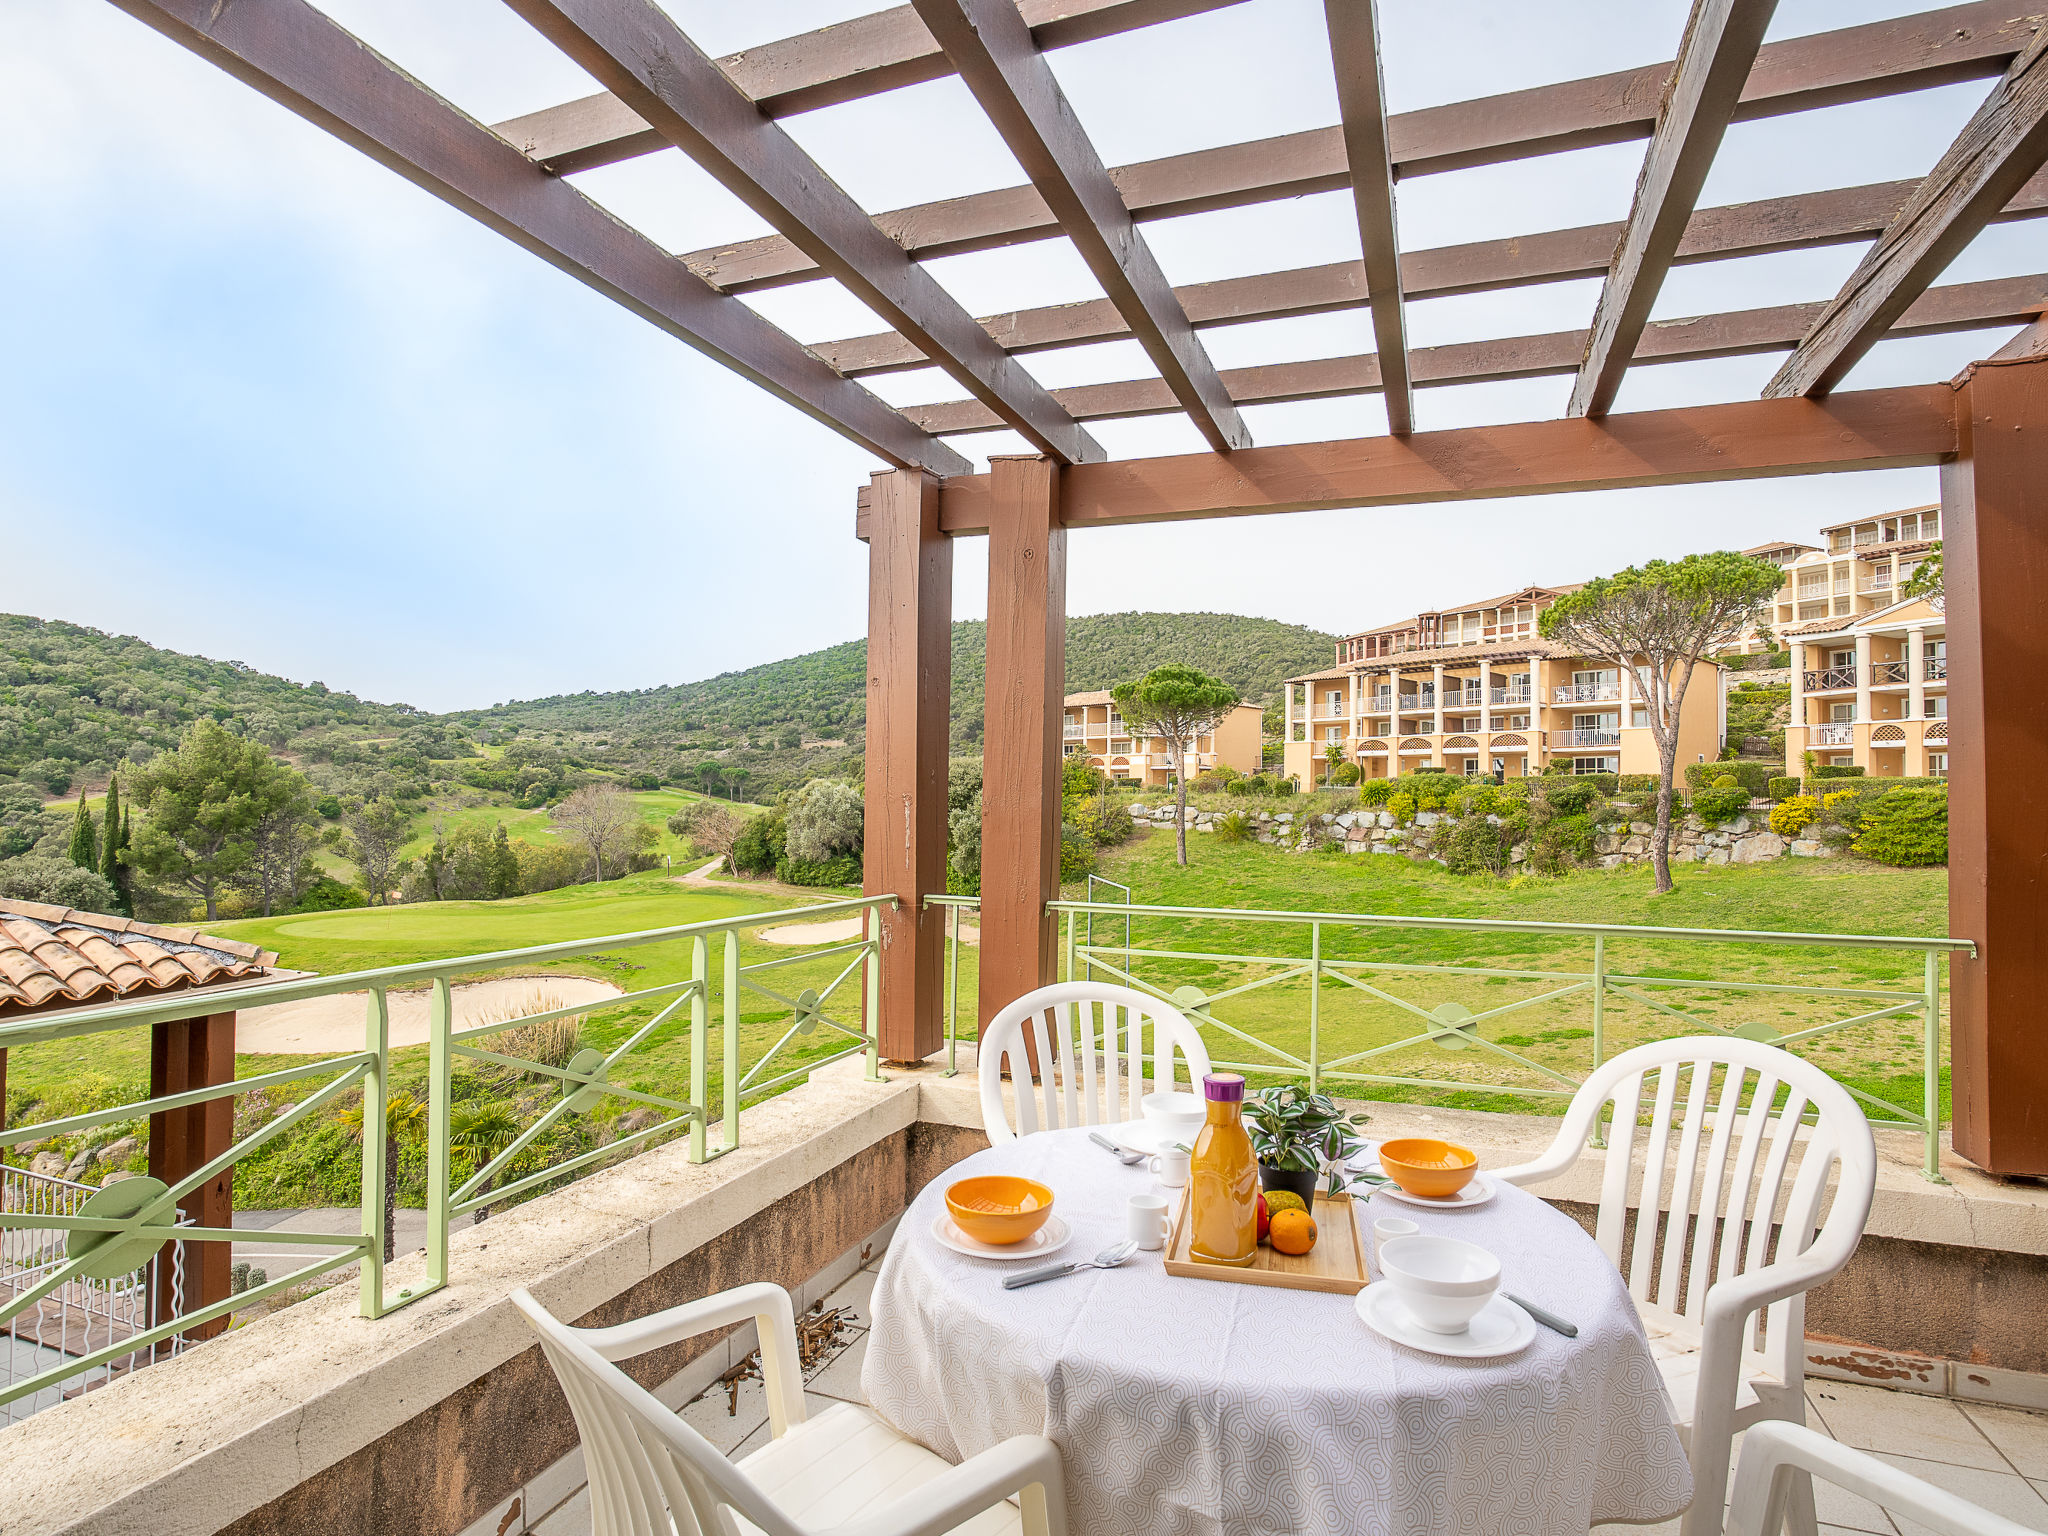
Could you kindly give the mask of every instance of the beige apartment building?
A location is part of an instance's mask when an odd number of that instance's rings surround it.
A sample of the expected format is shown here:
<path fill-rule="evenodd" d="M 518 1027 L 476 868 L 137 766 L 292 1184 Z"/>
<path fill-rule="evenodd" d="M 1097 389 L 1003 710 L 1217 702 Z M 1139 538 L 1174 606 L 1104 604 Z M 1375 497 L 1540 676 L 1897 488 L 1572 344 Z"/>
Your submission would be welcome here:
<path fill-rule="evenodd" d="M 1064 701 L 1064 754 L 1085 756 L 1112 779 L 1162 787 L 1172 782 L 1173 768 L 1168 743 L 1158 736 L 1134 737 L 1119 716 L 1112 696 L 1107 690 L 1070 694 Z M 1189 776 L 1223 766 L 1247 775 L 1260 772 L 1263 710 L 1257 704 L 1241 703 L 1231 710 L 1210 734 L 1197 737 L 1188 753 Z"/>
<path fill-rule="evenodd" d="M 1939 505 L 1914 508 L 1823 528 L 1821 548 L 1807 548 L 1786 564 L 1786 583 L 1775 604 L 1774 627 L 1779 633 L 1818 621 L 1852 619 L 1889 608 L 1897 602 L 1899 587 L 1941 539 Z"/>
<path fill-rule="evenodd" d="M 1537 635 L 1537 614 L 1573 586 L 1531 587 L 1456 609 L 1432 612 L 1338 641 L 1335 667 L 1286 683 L 1285 773 L 1308 786 L 1324 778 L 1332 744 L 1367 777 L 1395 777 L 1427 765 L 1466 776 L 1527 777 L 1561 761 L 1574 772 L 1655 773 L 1659 762 L 1644 700 L 1635 674 L 1608 661 L 1572 656 Z M 1726 727 L 1721 668 L 1705 661 L 1696 667 L 1681 711 L 1679 763 L 1718 757 Z"/>

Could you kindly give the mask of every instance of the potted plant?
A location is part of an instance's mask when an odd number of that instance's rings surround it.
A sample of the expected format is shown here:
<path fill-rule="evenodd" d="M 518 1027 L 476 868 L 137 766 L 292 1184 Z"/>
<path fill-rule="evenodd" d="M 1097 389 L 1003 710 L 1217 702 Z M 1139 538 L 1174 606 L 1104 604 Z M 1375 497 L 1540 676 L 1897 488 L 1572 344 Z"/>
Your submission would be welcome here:
<path fill-rule="evenodd" d="M 1344 1163 L 1364 1144 L 1359 1134 L 1368 1120 L 1364 1113 L 1342 1111 L 1330 1098 L 1294 1084 L 1260 1090 L 1247 1096 L 1243 1116 L 1260 1168 L 1262 1187 L 1268 1191 L 1286 1190 L 1296 1194 L 1311 1206 L 1319 1173 L 1328 1168 L 1330 1195 L 1342 1191 Z"/>

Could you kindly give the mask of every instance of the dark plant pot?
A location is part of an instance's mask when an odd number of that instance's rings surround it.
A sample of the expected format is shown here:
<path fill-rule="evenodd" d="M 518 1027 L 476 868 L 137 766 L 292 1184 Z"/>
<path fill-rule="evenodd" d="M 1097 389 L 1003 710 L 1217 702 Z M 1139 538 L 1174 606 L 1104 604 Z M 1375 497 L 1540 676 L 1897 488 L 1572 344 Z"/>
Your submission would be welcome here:
<path fill-rule="evenodd" d="M 1288 1191 L 1300 1197 L 1306 1206 L 1312 1209 L 1319 1176 L 1315 1170 L 1282 1169 L 1261 1163 L 1259 1167 L 1262 1189 L 1266 1191 Z"/>

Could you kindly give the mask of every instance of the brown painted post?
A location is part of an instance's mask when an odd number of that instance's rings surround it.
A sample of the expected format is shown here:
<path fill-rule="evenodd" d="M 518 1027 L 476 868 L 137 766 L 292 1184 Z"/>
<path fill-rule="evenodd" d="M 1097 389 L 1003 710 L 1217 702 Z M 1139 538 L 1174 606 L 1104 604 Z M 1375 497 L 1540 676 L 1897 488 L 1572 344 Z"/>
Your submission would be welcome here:
<path fill-rule="evenodd" d="M 1058 896 L 1061 816 L 1060 763 L 1065 676 L 1064 647 L 1066 536 L 1059 520 L 1059 468 L 1043 456 L 991 459 L 993 509 L 990 523 L 978 1017 L 984 1030 L 1000 1008 L 1055 978 L 1056 926 L 1045 904 Z"/>
<path fill-rule="evenodd" d="M 153 1026 L 150 1094 L 155 1097 L 233 1081 L 236 1015 L 233 1011 Z M 233 1098 L 224 1097 L 196 1105 L 151 1114 L 149 1132 L 149 1174 L 169 1184 L 176 1183 L 227 1150 L 233 1140 Z M 231 1245 L 222 1241 L 184 1243 L 182 1306 L 177 1306 L 172 1284 L 173 1248 L 162 1249 L 154 1286 L 153 1318 L 160 1322 L 224 1299 L 230 1294 Z M 198 1225 L 222 1228 L 232 1226 L 232 1169 L 227 1169 L 179 1201 L 184 1214 Z M 224 1316 L 186 1331 L 188 1340 L 209 1338 L 225 1330 L 229 1321 Z"/>
<path fill-rule="evenodd" d="M 1959 455 L 1942 476 L 1950 727 L 1950 932 L 1977 942 L 1977 958 L 1952 962 L 1951 999 L 1955 1150 L 1987 1170 L 2008 1175 L 2048 1175 L 2048 1058 L 2038 1041 L 2039 1002 L 2048 989 L 2048 785 L 2039 768 L 2048 737 L 2048 692 L 2026 683 L 2048 666 L 2048 357 L 1977 363 L 1961 380 L 1957 400 Z"/>
<path fill-rule="evenodd" d="M 870 895 L 895 894 L 898 907 L 881 912 L 879 1055 L 890 1062 L 916 1062 L 942 1047 L 943 911 L 923 912 L 922 898 L 946 890 L 947 788 L 949 742 L 952 548 L 939 529 L 938 481 L 915 470 L 876 473 L 867 499 L 870 584 L 866 734 L 864 889 Z"/>

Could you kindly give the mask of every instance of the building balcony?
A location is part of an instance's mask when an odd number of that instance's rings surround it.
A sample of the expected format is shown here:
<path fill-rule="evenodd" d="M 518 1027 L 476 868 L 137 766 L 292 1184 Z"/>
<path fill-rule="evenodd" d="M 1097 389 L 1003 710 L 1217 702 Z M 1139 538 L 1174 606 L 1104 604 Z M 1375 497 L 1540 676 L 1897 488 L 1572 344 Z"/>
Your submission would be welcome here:
<path fill-rule="evenodd" d="M 1804 669 L 1803 674 L 1803 687 L 1806 692 L 1821 692 L 1839 689 L 1849 689 L 1857 686 L 1856 668 L 1852 665 L 1817 669 Z"/>
<path fill-rule="evenodd" d="M 1455 689 L 1447 689 L 1444 696 L 1446 708 L 1482 707 L 1486 701 L 1487 690 L 1482 686 L 1467 686 L 1461 690 Z"/>
<path fill-rule="evenodd" d="M 1619 684 L 1571 684 L 1556 686 L 1553 691 L 1553 702 L 1560 704 L 1612 701 L 1620 698 Z"/>
<path fill-rule="evenodd" d="M 1910 676 L 1910 662 L 1903 661 L 1876 662 L 1871 665 L 1871 680 L 1873 685 L 1908 684 Z"/>
<path fill-rule="evenodd" d="M 1505 705 L 1527 703 L 1532 700 L 1532 689 L 1528 686 L 1517 686 L 1513 687 L 1496 687 L 1488 690 L 1488 701 L 1494 705 Z"/>
<path fill-rule="evenodd" d="M 1086 730 L 1083 725 L 1072 723 L 1067 723 L 1064 728 L 1063 734 L 1065 739 L 1071 741 L 1086 739 Z"/>
<path fill-rule="evenodd" d="M 1614 747 L 1620 745 L 1620 732 L 1600 729 L 1568 729 L 1552 732 L 1553 746 L 1560 749 L 1571 748 Z"/>
<path fill-rule="evenodd" d="M 1924 679 L 1928 681 L 1946 681 L 1946 660 L 1944 656 L 1940 658 L 1928 658 L 1924 660 Z"/>
<path fill-rule="evenodd" d="M 1855 739 L 1854 722 L 1834 722 L 1813 727 L 1812 743 L 1817 747 L 1836 747 L 1853 746 Z"/>

